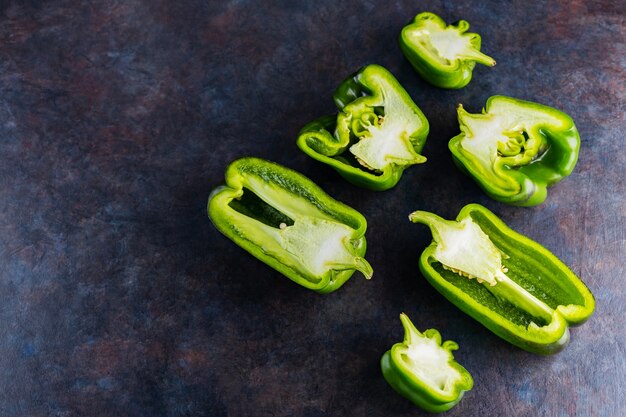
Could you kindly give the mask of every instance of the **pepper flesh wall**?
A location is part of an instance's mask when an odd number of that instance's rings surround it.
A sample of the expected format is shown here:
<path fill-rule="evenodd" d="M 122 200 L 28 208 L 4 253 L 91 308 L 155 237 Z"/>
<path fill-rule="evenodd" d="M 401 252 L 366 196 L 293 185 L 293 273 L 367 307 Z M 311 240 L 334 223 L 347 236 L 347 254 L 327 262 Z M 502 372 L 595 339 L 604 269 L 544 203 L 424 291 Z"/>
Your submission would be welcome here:
<path fill-rule="evenodd" d="M 389 71 L 378 65 L 368 65 L 344 81 L 334 93 L 334 100 L 340 111 L 336 118 L 332 116 L 326 116 L 308 124 L 301 130 L 297 142 L 300 149 L 313 158 L 329 165 L 339 172 L 344 178 L 353 184 L 376 190 L 386 190 L 396 185 L 405 169 L 412 165 L 424 163 L 427 159 L 420 154 L 429 131 L 429 123 L 419 108 Z"/>
<path fill-rule="evenodd" d="M 568 115 L 553 108 L 539 104 L 502 96 L 494 96 L 488 99 L 486 106 L 481 114 L 469 114 L 460 104 L 458 108 L 458 117 L 461 133 L 450 140 L 449 147 L 455 162 L 464 172 L 468 173 L 491 198 L 508 204 L 524 206 L 532 206 L 540 204 L 546 199 L 548 187 L 557 183 L 570 174 L 577 163 L 580 144 L 580 137 L 573 121 Z"/>
<path fill-rule="evenodd" d="M 417 14 L 412 23 L 403 28 L 400 37 L 400 46 L 405 56 L 420 75 L 428 82 L 438 87 L 453 89 L 464 88 L 471 80 L 474 67 L 478 63 L 488 66 L 492 66 L 496 64 L 495 60 L 481 52 L 481 37 L 475 33 L 466 33 L 469 28 L 469 23 L 463 20 L 451 25 L 446 25 L 445 21 L 435 14 L 428 12 Z"/>
<path fill-rule="evenodd" d="M 310 180 L 297 172 L 274 163 L 256 158 L 243 158 L 231 163 L 226 172 L 226 185 L 214 190 L 209 199 L 208 210 L 209 216 L 218 230 L 257 258 L 302 286 L 323 293 L 334 291 L 346 282 L 356 269 L 361 272 L 369 279 L 372 275 L 372 268 L 364 258 L 366 243 L 364 235 L 366 228 L 366 219 L 355 210 L 333 199 Z"/>
<path fill-rule="evenodd" d="M 555 353 L 564 348 L 569 340 L 569 326 L 583 323 L 593 312 L 595 304 L 592 293 L 570 269 L 544 247 L 510 229 L 490 211 L 477 204 L 470 204 L 462 209 L 456 221 L 447 221 L 432 213 L 421 211 L 414 212 L 408 217 L 412 222 L 425 224 L 432 230 L 433 242 L 420 256 L 420 269 L 429 282 L 449 300 L 502 338 L 528 351 L 543 354 Z"/>
<path fill-rule="evenodd" d="M 458 349 L 458 344 L 450 340 L 443 342 L 440 333 L 434 329 L 428 329 L 422 333 L 417 330 L 406 314 L 402 313 L 400 317 L 405 332 L 404 341 L 394 345 L 381 357 L 381 369 L 386 380 L 397 392 L 424 410 L 431 412 L 441 412 L 449 410 L 461 400 L 465 392 L 471 390 L 473 386 L 473 380 L 469 372 L 455 360 L 452 351 Z"/>

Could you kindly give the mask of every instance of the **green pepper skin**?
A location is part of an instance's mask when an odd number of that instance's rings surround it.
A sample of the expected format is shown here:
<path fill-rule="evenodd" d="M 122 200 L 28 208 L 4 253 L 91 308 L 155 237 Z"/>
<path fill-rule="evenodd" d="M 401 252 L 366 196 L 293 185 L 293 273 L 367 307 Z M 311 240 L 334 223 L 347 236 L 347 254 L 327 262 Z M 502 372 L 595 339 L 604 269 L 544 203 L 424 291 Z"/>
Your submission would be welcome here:
<path fill-rule="evenodd" d="M 469 23 L 463 19 L 452 25 L 446 26 L 445 21 L 435 14 L 429 12 L 425 12 L 417 15 L 411 23 L 402 29 L 399 40 L 400 47 L 405 56 L 420 76 L 433 85 L 441 88 L 458 89 L 465 87 L 472 79 L 473 70 L 477 62 L 489 66 L 493 66 L 497 63 L 490 57 L 480 52 L 481 44 L 481 37 L 475 33 L 465 33 L 469 28 Z"/>
<path fill-rule="evenodd" d="M 553 354 L 563 349 L 569 341 L 569 326 L 581 324 L 591 316 L 595 307 L 594 297 L 587 287 L 569 268 L 547 249 L 536 242 L 514 231 L 486 208 L 477 204 L 469 204 L 461 210 L 455 222 L 446 221 L 431 213 L 425 212 L 415 212 L 410 217 L 411 221 L 426 224 L 433 233 L 433 243 L 425 249 L 420 258 L 419 265 L 423 276 L 446 298 L 464 312 L 478 321 L 503 339 L 527 351 L 542 354 Z M 495 291 L 500 283 L 492 287 L 443 268 L 436 256 L 442 226 L 455 228 L 468 218 L 482 230 L 502 254 L 502 267 L 511 280 L 524 289 L 526 293 L 538 300 L 551 310 L 551 317 L 538 325 L 534 322 L 539 320 L 535 314 L 531 319 L 520 307 L 526 301 L 524 296 L 504 289 L 498 296 Z M 466 245 L 473 246 L 466 236 L 457 241 L 464 240 Z M 481 263 L 481 259 L 476 258 L 470 262 Z"/>
<path fill-rule="evenodd" d="M 335 200 L 310 180 L 297 172 L 269 161 L 249 157 L 234 161 L 228 167 L 225 175 L 226 185 L 217 188 L 211 193 L 208 203 L 208 214 L 215 227 L 222 233 L 251 254 L 295 282 L 319 293 L 327 293 L 338 290 L 351 276 L 358 269 L 369 279 L 372 274 L 371 266 L 363 259 L 366 249 L 366 220 L 360 213 L 348 206 Z"/>
<path fill-rule="evenodd" d="M 308 124 L 300 131 L 297 141 L 298 147 L 309 156 L 334 168 L 341 176 L 354 185 L 380 191 L 394 187 L 400 179 L 404 170 L 414 164 L 424 163 L 426 159 L 420 153 L 425 143 L 429 130 L 428 120 L 391 73 L 381 66 L 375 65 L 367 65 L 346 79 L 337 89 L 334 94 L 334 101 L 341 112 L 336 116 L 325 116 Z M 384 139 L 385 150 L 359 149 L 359 146 L 373 140 L 370 136 Z M 380 165 L 377 169 L 358 159 L 357 153 L 376 160 Z M 398 151 L 400 155 L 393 154 Z"/>
<path fill-rule="evenodd" d="M 394 390 L 421 408 L 429 412 L 435 413 L 447 411 L 456 405 L 463 397 L 465 392 L 471 390 L 473 386 L 473 380 L 469 372 L 455 360 L 451 352 L 458 349 L 458 344 L 452 341 L 443 342 L 440 333 L 434 329 L 429 329 L 421 333 L 417 330 L 406 315 L 402 313 L 400 317 L 405 331 L 404 341 L 393 345 L 381 358 L 381 368 L 384 378 Z M 436 353 L 433 357 L 442 360 L 430 368 L 415 372 L 416 366 L 411 363 L 410 354 L 412 345 L 418 344 L 426 345 L 429 354 Z M 433 372 L 448 374 L 445 391 L 441 390 L 439 386 L 433 382 Z"/>
<path fill-rule="evenodd" d="M 559 110 L 540 104 L 503 96 L 492 96 L 487 102 L 482 114 L 469 114 L 459 105 L 458 114 L 461 133 L 449 141 L 449 147 L 456 165 L 464 172 L 473 178 L 490 197 L 501 202 L 518 206 L 535 206 L 545 201 L 547 194 L 547 187 L 554 185 L 572 172 L 577 162 L 580 145 L 580 137 L 572 118 Z M 472 145 L 482 141 L 483 145 Z"/>

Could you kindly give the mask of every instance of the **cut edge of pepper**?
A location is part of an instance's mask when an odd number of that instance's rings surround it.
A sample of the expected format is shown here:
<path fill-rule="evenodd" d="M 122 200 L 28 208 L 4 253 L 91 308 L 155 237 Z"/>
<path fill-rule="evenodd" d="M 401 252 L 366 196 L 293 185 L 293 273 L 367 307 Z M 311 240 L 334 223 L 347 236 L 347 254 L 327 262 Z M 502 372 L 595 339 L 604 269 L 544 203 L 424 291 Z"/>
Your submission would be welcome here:
<path fill-rule="evenodd" d="M 356 270 L 360 272 L 369 280 L 373 273 L 372 267 L 363 257 L 366 250 L 366 243 L 364 235 L 366 228 L 366 220 L 362 215 L 352 208 L 332 198 L 318 186 L 302 174 L 278 164 L 258 158 L 249 157 L 235 160 L 227 167 L 226 184 L 216 188 L 210 193 L 207 209 L 210 218 L 218 230 L 254 256 L 299 284 L 321 293 L 331 292 L 343 285 Z M 239 166 L 247 166 L 250 162 L 255 163 L 265 168 L 271 167 L 282 174 L 293 174 L 299 176 L 298 181 L 313 193 L 318 195 L 312 198 L 323 200 L 319 204 L 326 203 L 326 210 L 321 210 L 320 207 L 307 199 L 300 197 L 312 205 L 316 205 L 315 213 L 321 213 L 320 220 L 328 220 L 341 224 L 353 231 L 351 241 L 344 243 L 353 249 L 349 252 L 354 254 L 353 262 L 349 264 L 327 262 L 329 267 L 321 276 L 305 275 L 301 270 L 285 264 L 268 252 L 243 236 L 238 230 L 236 223 L 223 224 L 218 219 L 222 217 L 241 216 L 249 221 L 257 223 L 259 227 L 274 229 L 279 232 L 295 224 L 296 218 L 292 219 L 294 223 L 289 225 L 282 223 L 277 226 L 269 224 L 232 206 L 232 201 L 242 197 L 244 190 L 248 191 L 268 206 L 291 219 L 288 213 L 278 209 L 265 194 L 259 192 L 258 187 L 251 186 L 238 170 Z M 343 210 L 342 218 L 349 216 L 357 227 L 336 220 L 326 211 L 328 210 L 334 213 Z M 267 259 L 273 259 L 279 262 L 268 264 Z M 252 172 L 249 176 L 259 176 L 259 174 Z M 295 257 L 296 264 L 301 264 Z"/>
<path fill-rule="evenodd" d="M 334 168 L 340 175 L 353 184 L 378 191 L 382 191 L 395 187 L 404 170 L 413 165 L 424 163 L 427 159 L 421 153 L 429 132 L 429 123 L 423 113 L 406 91 L 389 71 L 380 65 L 370 64 L 361 68 L 354 74 L 344 80 L 334 93 L 334 99 L 340 111 L 331 130 L 330 115 L 309 123 L 300 131 L 297 141 L 298 147 L 309 156 Z M 375 91 L 371 86 L 379 84 L 378 75 L 382 77 L 395 91 L 404 105 L 408 107 L 415 118 L 419 120 L 420 128 L 409 136 L 411 150 L 415 153 L 413 162 L 409 164 L 401 164 L 397 162 L 390 162 L 383 168 L 378 171 L 347 149 L 357 145 L 362 141 L 354 132 L 352 126 L 352 113 L 344 109 L 349 106 L 375 100 L 381 101 L 380 105 L 369 106 L 372 114 L 384 117 L 387 109 L 383 110 L 384 98 L 381 92 Z M 337 133 L 338 126 L 343 125 L 341 130 L 349 133 L 341 135 Z M 320 148 L 328 148 L 328 154 L 324 153 Z M 323 146 L 315 146 L 317 141 Z M 350 100 L 344 100 L 344 94 Z"/>
<path fill-rule="evenodd" d="M 451 352 L 458 349 L 458 344 L 449 340 L 442 343 L 441 334 L 435 329 L 428 329 L 422 333 L 417 330 L 406 314 L 402 313 L 400 317 L 404 330 L 404 337 L 403 342 L 394 344 L 381 358 L 381 368 L 384 376 L 388 383 L 400 394 L 411 401 L 416 405 L 428 411 L 435 412 L 447 411 L 458 403 L 463 397 L 465 393 L 473 388 L 473 379 L 471 375 L 462 365 L 457 362 Z M 413 340 L 415 335 L 422 339 L 430 339 L 437 344 L 437 348 L 448 352 L 449 356 L 446 360 L 446 366 L 449 366 L 457 372 L 458 378 L 452 382 L 451 389 L 447 392 L 438 387 L 434 387 L 431 383 L 415 373 L 415 370 L 407 366 L 404 358 L 411 343 L 417 341 Z"/>
<path fill-rule="evenodd" d="M 477 63 L 490 67 L 494 67 L 497 63 L 494 59 L 478 49 L 474 45 L 467 47 L 463 53 L 456 53 L 453 58 L 445 57 L 441 55 L 438 48 L 416 39 L 415 33 L 423 28 L 414 23 L 404 27 L 401 33 L 401 40 L 405 43 L 407 48 L 412 48 L 424 63 L 443 72 L 453 73 L 461 71 L 472 64 Z M 477 38 L 480 45 L 480 38 L 478 34 L 474 34 L 474 43 Z M 470 35 L 460 32 L 459 37 Z M 454 27 L 452 24 L 446 27 Z"/>
<path fill-rule="evenodd" d="M 581 280 L 572 273 L 573 285 L 580 294 L 583 304 L 558 305 L 553 309 L 550 320 L 543 326 L 539 326 L 533 321 L 525 326 L 514 323 L 509 319 L 476 300 L 458 288 L 440 275 L 431 264 L 430 259 L 439 262 L 434 255 L 438 243 L 433 240 L 432 244 L 424 250 L 420 259 L 420 267 L 425 277 L 447 298 L 465 312 L 506 340 L 525 349 L 544 354 L 549 353 L 555 353 L 563 348 L 569 339 L 569 325 L 574 325 L 582 323 L 593 313 L 595 302 L 592 294 Z M 551 261 L 570 271 L 568 267 L 552 254 L 536 242 L 512 230 L 501 220 L 487 209 L 477 204 L 469 204 L 463 208 L 457 217 L 456 222 L 471 216 L 472 210 L 478 210 L 484 215 L 500 230 L 532 247 L 537 246 L 548 254 Z M 455 222 L 442 219 L 438 216 L 428 212 L 423 212 L 434 219 L 437 218 L 444 222 Z M 526 336 L 520 337 L 516 328 L 523 328 Z M 473 304 L 473 308 L 464 307 L 464 303 Z M 410 220 L 417 221 L 416 217 L 412 214 Z M 551 338 L 546 339 L 545 334 L 551 334 Z M 455 300 L 464 300 L 458 304 Z M 508 329 L 504 335 L 502 329 Z M 496 317 L 490 317 L 494 313 Z M 433 235 L 438 232 L 433 231 Z"/>

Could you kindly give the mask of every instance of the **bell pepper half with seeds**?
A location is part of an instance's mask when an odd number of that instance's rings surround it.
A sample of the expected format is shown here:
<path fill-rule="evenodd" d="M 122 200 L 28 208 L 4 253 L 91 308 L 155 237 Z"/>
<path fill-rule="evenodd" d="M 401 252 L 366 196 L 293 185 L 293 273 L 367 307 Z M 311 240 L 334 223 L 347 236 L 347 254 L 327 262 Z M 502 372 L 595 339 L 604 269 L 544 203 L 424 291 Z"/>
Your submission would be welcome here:
<path fill-rule="evenodd" d="M 594 310 L 595 302 L 592 294 L 582 281 L 552 253 L 536 242 L 512 230 L 490 211 L 478 204 L 470 204 L 463 208 L 455 221 L 447 221 L 434 214 L 418 210 L 408 217 L 412 222 L 426 224 L 433 234 L 433 243 L 425 249 L 420 258 L 419 264 L 423 275 L 441 294 L 463 311 L 505 340 L 525 350 L 541 354 L 553 354 L 564 348 L 569 340 L 569 326 L 580 324 L 589 318 Z"/>
<path fill-rule="evenodd" d="M 369 279 L 373 273 L 371 266 L 363 257 L 366 250 L 366 220 L 360 213 L 350 207 L 335 200 L 302 174 L 266 160 L 249 157 L 237 160 L 230 164 L 225 173 L 226 185 L 217 188 L 211 193 L 208 203 L 208 215 L 218 230 L 252 255 L 304 287 L 323 293 L 331 292 L 342 286 L 357 269 Z"/>
<path fill-rule="evenodd" d="M 334 101 L 341 112 L 336 116 L 325 116 L 308 124 L 301 130 L 297 142 L 300 149 L 311 157 L 332 167 L 347 180 L 356 185 L 376 190 L 388 190 L 396 185 L 405 169 L 412 165 L 425 162 L 426 158 L 420 154 L 429 132 L 429 124 L 425 116 L 390 72 L 378 65 L 367 65 L 344 81 L 334 93 Z"/>
<path fill-rule="evenodd" d="M 548 187 L 560 181 L 572 172 L 577 162 L 580 145 L 580 137 L 572 118 L 563 112 L 544 105 L 503 96 L 494 96 L 489 98 L 482 113 L 478 114 L 471 114 L 465 111 L 461 104 L 458 108 L 458 117 L 461 133 L 449 141 L 449 148 L 456 164 L 463 171 L 470 175 L 491 198 L 508 204 L 522 206 L 532 206 L 540 204 L 546 199 Z"/>
<path fill-rule="evenodd" d="M 478 63 L 488 66 L 492 66 L 496 64 L 495 60 L 481 52 L 481 36 L 475 33 L 466 33 L 469 28 L 469 22 L 461 20 L 454 24 L 448 25 L 438 16 L 428 11 L 417 15 L 411 23 L 402 29 L 399 42 L 405 56 L 423 79 L 440 88 L 458 89 L 466 86 L 471 80 L 474 67 Z"/>
<path fill-rule="evenodd" d="M 471 390 L 473 386 L 473 380 L 469 372 L 455 360 L 452 351 L 458 349 L 458 344 L 450 340 L 443 342 L 440 333 L 434 329 L 428 329 L 422 333 L 417 330 L 406 314 L 401 314 L 400 318 L 405 332 L 404 341 L 393 345 L 381 358 L 381 368 L 384 377 L 394 390 L 424 410 L 431 412 L 444 412 L 455 406 L 462 398 L 465 392 Z"/>

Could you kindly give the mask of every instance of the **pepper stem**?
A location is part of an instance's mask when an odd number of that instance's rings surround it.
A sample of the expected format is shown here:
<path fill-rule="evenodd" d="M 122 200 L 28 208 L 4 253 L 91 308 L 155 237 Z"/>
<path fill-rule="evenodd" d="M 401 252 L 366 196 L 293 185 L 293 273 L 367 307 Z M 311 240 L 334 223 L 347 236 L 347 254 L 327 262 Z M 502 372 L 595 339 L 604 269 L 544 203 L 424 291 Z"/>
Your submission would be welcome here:
<path fill-rule="evenodd" d="M 369 263 L 362 257 L 357 257 L 353 258 L 352 262 L 329 262 L 327 265 L 331 268 L 337 271 L 348 270 L 357 270 L 363 274 L 367 280 L 372 279 L 373 273 L 373 269 Z"/>
<path fill-rule="evenodd" d="M 461 58 L 470 59 L 487 66 L 492 66 L 492 67 L 496 65 L 496 61 L 494 59 L 478 50 L 474 48 L 467 48 L 459 55 Z"/>
<path fill-rule="evenodd" d="M 400 319 L 402 324 L 405 332 L 404 342 L 407 346 L 412 344 L 418 338 L 422 337 L 422 335 L 415 327 L 411 321 L 405 313 L 400 313 Z"/>
<path fill-rule="evenodd" d="M 371 266 L 364 258 L 360 257 L 356 257 L 355 260 L 356 269 L 364 275 L 367 280 L 371 279 L 373 275 L 373 269 Z"/>
<path fill-rule="evenodd" d="M 460 221 L 448 221 L 430 212 L 416 211 L 408 217 L 414 223 L 424 223 L 430 227 L 436 247 L 433 256 L 440 262 L 443 267 L 469 279 L 476 279 L 478 283 L 482 284 L 496 297 L 507 301 L 536 318 L 541 319 L 548 323 L 552 320 L 554 310 L 507 276 L 508 271 L 502 262 L 502 257 L 507 258 L 482 230 L 479 226 L 468 217 Z"/>
<path fill-rule="evenodd" d="M 409 220 L 414 223 L 423 223 L 427 225 L 431 223 L 445 221 L 444 219 L 437 215 L 433 213 L 425 211 L 414 211 L 409 216 Z"/>
<path fill-rule="evenodd" d="M 429 227 L 433 236 L 434 240 L 439 243 L 443 241 L 440 230 L 447 226 L 451 228 L 459 229 L 459 222 L 446 220 L 439 216 L 433 213 L 425 211 L 415 211 L 409 215 L 409 220 L 414 223 L 421 223 Z"/>

